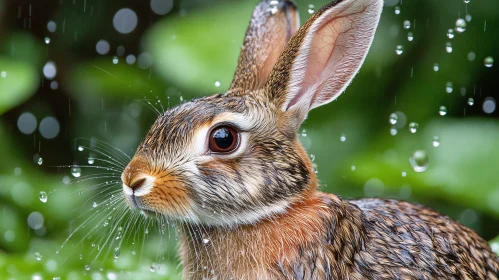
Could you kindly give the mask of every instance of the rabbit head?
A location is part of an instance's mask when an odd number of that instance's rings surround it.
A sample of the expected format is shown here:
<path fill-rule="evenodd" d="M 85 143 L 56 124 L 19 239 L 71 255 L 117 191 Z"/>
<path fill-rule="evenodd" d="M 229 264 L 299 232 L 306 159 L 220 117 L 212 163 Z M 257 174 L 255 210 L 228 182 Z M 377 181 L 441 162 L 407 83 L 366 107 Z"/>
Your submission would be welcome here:
<path fill-rule="evenodd" d="M 338 97 L 352 80 L 362 64 L 371 45 L 381 12 L 383 0 L 337 0 L 320 9 L 300 28 L 296 7 L 290 0 L 273 1 L 263 0 L 255 9 L 246 34 L 235 76 L 228 92 L 190 101 L 169 110 L 158 117 L 122 175 L 123 189 L 127 201 L 131 207 L 138 208 L 147 214 L 160 215 L 177 221 L 229 227 L 241 224 L 250 224 L 283 212 L 294 203 L 301 200 L 316 190 L 318 185 L 309 160 L 297 137 L 297 131 L 311 109 L 330 102 Z"/>

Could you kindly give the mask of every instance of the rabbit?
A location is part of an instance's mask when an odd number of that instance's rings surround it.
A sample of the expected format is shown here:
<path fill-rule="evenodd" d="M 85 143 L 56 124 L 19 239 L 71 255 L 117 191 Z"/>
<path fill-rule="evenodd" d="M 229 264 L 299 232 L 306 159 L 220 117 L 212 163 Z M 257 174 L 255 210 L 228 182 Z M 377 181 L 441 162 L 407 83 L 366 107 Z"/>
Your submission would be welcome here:
<path fill-rule="evenodd" d="M 447 217 L 422 206 L 401 201 L 382 199 L 345 200 L 336 195 L 319 192 L 319 183 L 307 154 L 298 139 L 297 132 L 310 110 L 333 101 L 344 91 L 360 68 L 372 43 L 382 10 L 383 0 L 335 0 L 316 12 L 300 28 L 297 7 L 289 0 L 263 0 L 255 8 L 245 37 L 234 78 L 227 92 L 193 100 L 168 110 L 158 117 L 122 174 L 124 197 L 130 208 L 140 210 L 144 215 L 176 222 L 179 229 L 180 253 L 184 279 L 499 279 L 499 259 L 484 240 L 471 230 Z"/>

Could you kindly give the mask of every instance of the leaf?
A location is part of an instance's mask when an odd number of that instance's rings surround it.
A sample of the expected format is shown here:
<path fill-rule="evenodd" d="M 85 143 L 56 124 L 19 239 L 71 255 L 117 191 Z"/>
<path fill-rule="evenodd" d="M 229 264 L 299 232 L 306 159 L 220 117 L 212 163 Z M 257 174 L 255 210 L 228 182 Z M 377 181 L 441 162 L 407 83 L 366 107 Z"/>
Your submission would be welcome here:
<path fill-rule="evenodd" d="M 372 148 L 370 154 L 364 154 L 357 159 L 357 171 L 351 175 L 353 180 L 362 183 L 373 177 L 380 179 L 387 188 L 397 189 L 406 184 L 410 185 L 414 194 L 426 197 L 437 197 L 463 206 L 481 210 L 499 218 L 499 174 L 496 169 L 499 164 L 499 154 L 496 148 L 499 140 L 499 123 L 493 121 L 477 119 L 469 119 L 467 120 L 440 120 L 434 121 L 425 128 L 420 129 L 416 134 L 402 134 L 394 146 L 390 145 L 391 141 L 384 139 Z M 415 150 L 424 150 L 428 153 L 429 159 L 428 169 L 421 173 L 414 172 L 409 163 L 409 158 Z M 436 148 L 431 145 L 433 136 L 439 136 L 441 144 Z M 403 171 L 407 172 L 407 177 L 400 176 Z"/>

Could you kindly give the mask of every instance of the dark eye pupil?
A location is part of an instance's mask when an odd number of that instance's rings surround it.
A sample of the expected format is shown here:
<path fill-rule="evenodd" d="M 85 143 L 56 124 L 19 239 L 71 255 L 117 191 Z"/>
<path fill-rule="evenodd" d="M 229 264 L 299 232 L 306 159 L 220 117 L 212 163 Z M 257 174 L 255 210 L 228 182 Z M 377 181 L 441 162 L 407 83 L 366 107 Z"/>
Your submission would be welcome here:
<path fill-rule="evenodd" d="M 231 147 L 235 138 L 233 136 L 227 128 L 221 128 L 217 130 L 216 130 L 213 136 L 216 146 L 221 149 L 227 149 Z"/>

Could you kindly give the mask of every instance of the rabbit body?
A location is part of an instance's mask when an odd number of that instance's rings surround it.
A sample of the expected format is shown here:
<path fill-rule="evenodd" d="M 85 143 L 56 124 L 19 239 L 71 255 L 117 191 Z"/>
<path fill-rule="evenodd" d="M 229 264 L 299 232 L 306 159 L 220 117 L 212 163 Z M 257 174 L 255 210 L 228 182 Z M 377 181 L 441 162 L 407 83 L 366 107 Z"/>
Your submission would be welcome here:
<path fill-rule="evenodd" d="M 317 192 L 305 202 L 301 202 L 281 217 L 264 221 L 260 224 L 243 226 L 231 230 L 201 227 L 183 228 L 181 248 L 185 279 L 390 279 L 499 279 L 499 259 L 490 249 L 485 241 L 469 229 L 450 219 L 424 207 L 394 200 L 366 199 L 351 201 L 344 200 L 334 195 Z"/>
<path fill-rule="evenodd" d="M 423 207 L 393 200 L 370 199 L 347 201 L 335 195 L 322 193 L 311 163 L 297 136 L 297 131 L 310 110 L 335 100 L 346 88 L 360 68 L 372 43 L 383 5 L 383 0 L 335 0 L 318 11 L 300 28 L 295 4 L 288 0 L 262 0 L 255 9 L 244 42 L 233 82 L 226 93 L 197 99 L 170 109 L 158 117 L 122 174 L 123 190 L 127 204 L 147 215 L 176 221 L 180 228 L 180 253 L 186 279 L 499 279 L 499 260 L 484 240 L 471 230 L 448 218 Z"/>

